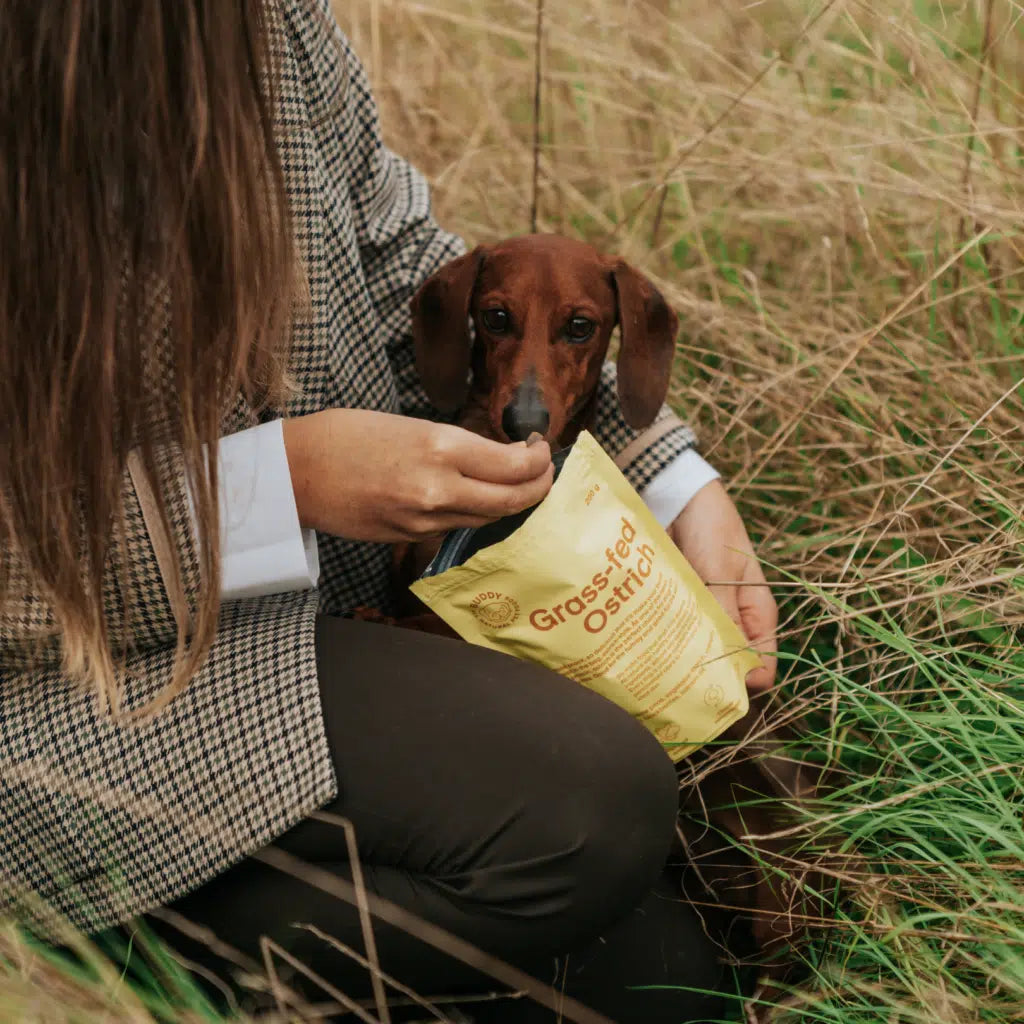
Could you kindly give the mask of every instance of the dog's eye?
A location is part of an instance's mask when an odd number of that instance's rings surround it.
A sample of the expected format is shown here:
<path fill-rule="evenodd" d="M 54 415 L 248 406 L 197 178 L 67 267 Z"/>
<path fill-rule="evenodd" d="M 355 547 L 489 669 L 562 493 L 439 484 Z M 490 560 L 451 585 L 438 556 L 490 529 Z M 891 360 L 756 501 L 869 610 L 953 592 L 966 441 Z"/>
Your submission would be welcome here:
<path fill-rule="evenodd" d="M 511 326 L 511 320 L 507 311 L 500 308 L 494 308 L 483 311 L 482 316 L 482 320 L 484 325 L 488 331 L 494 334 L 503 334 L 508 332 Z"/>
<path fill-rule="evenodd" d="M 575 342 L 582 342 L 588 340 L 594 332 L 596 326 L 594 322 L 588 318 L 581 316 L 574 316 L 569 321 L 566 328 L 566 336 L 568 340 Z"/>

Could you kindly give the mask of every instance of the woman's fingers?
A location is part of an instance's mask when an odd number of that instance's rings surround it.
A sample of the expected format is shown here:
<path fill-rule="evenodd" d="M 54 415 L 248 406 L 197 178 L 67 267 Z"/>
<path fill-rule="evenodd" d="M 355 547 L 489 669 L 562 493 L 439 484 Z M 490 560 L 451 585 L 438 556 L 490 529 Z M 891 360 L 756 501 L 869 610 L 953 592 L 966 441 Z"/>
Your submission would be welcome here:
<path fill-rule="evenodd" d="M 737 598 L 737 586 L 730 584 L 707 583 L 708 589 L 717 600 L 740 630 L 745 632 Z"/>
<path fill-rule="evenodd" d="M 446 433 L 438 443 L 451 446 L 446 454 L 450 457 L 452 465 L 465 477 L 473 480 L 505 485 L 521 484 L 541 479 L 551 464 L 551 450 L 546 442 L 540 441 L 529 446 L 524 443 L 506 444 L 484 438 L 459 428 L 452 428 L 452 434 Z"/>
<path fill-rule="evenodd" d="M 484 517 L 490 521 L 521 511 L 539 503 L 550 490 L 554 470 L 549 458 L 547 465 L 540 474 L 519 483 L 498 483 L 463 477 L 454 484 L 451 508 L 453 512 Z"/>
<path fill-rule="evenodd" d="M 300 524 L 349 539 L 387 543 L 424 537 L 461 526 L 477 526 L 538 503 L 550 488 L 553 472 L 548 444 L 500 444 L 454 426 L 369 410 L 332 409 L 286 420 L 282 429 Z"/>
<path fill-rule="evenodd" d="M 709 584 L 709 589 L 743 633 L 752 649 L 760 655 L 761 664 L 748 672 L 745 681 L 748 689 L 755 692 L 768 689 L 773 685 L 776 671 L 775 642 L 775 627 L 777 611 L 774 599 L 766 585 L 758 585 L 754 579 L 744 584 Z M 765 579 L 761 573 L 761 583 Z"/>
<path fill-rule="evenodd" d="M 774 684 L 777 668 L 777 644 L 776 633 L 778 621 L 778 607 L 759 565 L 755 561 L 750 568 L 747 585 L 739 587 L 738 606 L 742 626 L 753 648 L 760 653 L 763 665 L 749 672 L 746 680 L 749 688 L 753 690 L 768 689 Z"/>

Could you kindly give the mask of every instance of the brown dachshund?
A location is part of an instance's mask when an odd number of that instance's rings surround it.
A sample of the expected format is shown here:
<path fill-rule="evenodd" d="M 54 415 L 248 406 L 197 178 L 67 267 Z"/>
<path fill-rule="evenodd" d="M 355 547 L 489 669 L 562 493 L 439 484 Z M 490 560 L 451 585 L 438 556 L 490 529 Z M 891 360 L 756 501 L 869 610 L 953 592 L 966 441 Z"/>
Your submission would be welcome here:
<path fill-rule="evenodd" d="M 500 441 L 517 441 L 539 432 L 557 449 L 568 445 L 593 421 L 598 381 L 614 328 L 619 325 L 618 398 L 625 421 L 639 430 L 653 422 L 667 394 L 679 318 L 649 281 L 628 264 L 575 240 L 549 235 L 532 235 L 478 248 L 442 267 L 422 285 L 412 301 L 415 354 L 421 381 L 432 402 L 466 428 Z M 708 904 L 708 922 L 717 932 L 736 927 L 737 914 L 746 919 L 750 955 L 776 957 L 766 976 L 777 981 L 787 975 L 794 938 L 803 931 L 803 920 L 821 916 L 814 890 L 822 881 L 817 874 L 796 885 L 786 879 L 789 847 L 778 840 L 759 843 L 757 860 L 733 846 L 729 837 L 773 833 L 788 822 L 783 802 L 798 803 L 813 795 L 814 786 L 802 771 L 777 753 L 782 740 L 779 732 L 763 728 L 760 711 L 752 709 L 745 719 L 731 727 L 726 738 L 741 742 L 750 734 L 759 737 L 731 762 L 702 773 L 709 749 L 684 762 L 700 781 L 682 785 L 680 837 L 691 866 L 685 890 L 691 899 Z M 453 635 L 446 626 L 417 603 L 406 607 L 398 625 Z M 418 575 L 437 547 L 405 549 L 399 574 L 405 586 Z"/>
<path fill-rule="evenodd" d="M 459 424 L 481 435 L 503 441 L 525 440 L 533 432 L 543 435 L 556 450 L 573 442 L 581 429 L 592 424 L 598 382 L 614 327 L 621 326 L 618 360 L 618 397 L 625 420 L 637 430 L 651 424 L 667 394 L 679 319 L 651 283 L 630 265 L 581 242 L 555 235 L 530 235 L 480 247 L 442 267 L 422 285 L 411 303 L 417 368 L 427 396 L 441 412 L 458 413 Z"/>

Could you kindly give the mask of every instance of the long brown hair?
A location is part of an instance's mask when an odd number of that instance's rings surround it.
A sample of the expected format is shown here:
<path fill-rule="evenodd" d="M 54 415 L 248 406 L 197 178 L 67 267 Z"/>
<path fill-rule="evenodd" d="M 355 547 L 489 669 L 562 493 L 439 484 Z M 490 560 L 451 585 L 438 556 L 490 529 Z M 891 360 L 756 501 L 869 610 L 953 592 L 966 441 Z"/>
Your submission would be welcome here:
<path fill-rule="evenodd" d="M 122 478 L 129 450 L 136 449 L 166 537 L 174 537 L 168 509 L 180 507 L 185 477 L 194 495 L 198 537 L 179 548 L 166 585 L 179 626 L 174 674 L 160 704 L 180 689 L 205 659 L 216 628 L 220 582 L 216 447 L 225 414 L 242 392 L 255 406 L 280 396 L 297 271 L 272 120 L 275 97 L 269 0 L 4 0 L 0 7 L 0 529 L 0 607 L 9 593 L 13 552 L 52 610 L 61 635 L 65 669 L 92 682 L 107 707 L 120 708 L 120 672 L 130 647 L 133 598 L 122 599 L 117 613 L 104 606 L 104 574 L 126 531 Z M 179 471 L 169 475 L 160 469 L 166 445 L 180 447 Z M 198 559 L 199 591 L 188 593 L 186 560 Z"/>

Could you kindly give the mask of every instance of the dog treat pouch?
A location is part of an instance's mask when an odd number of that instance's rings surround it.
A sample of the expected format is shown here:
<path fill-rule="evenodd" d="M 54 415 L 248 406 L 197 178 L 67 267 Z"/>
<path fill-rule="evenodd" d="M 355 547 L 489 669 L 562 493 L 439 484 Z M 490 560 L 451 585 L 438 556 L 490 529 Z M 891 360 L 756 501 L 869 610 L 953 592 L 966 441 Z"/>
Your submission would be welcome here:
<path fill-rule="evenodd" d="M 414 593 L 466 640 L 545 665 L 605 696 L 636 716 L 662 743 L 675 762 L 717 736 L 748 710 L 745 674 L 760 663 L 743 636 L 606 453 L 586 431 L 570 450 L 547 497 L 533 510 L 475 531 L 453 531 L 421 579 L 411 585 Z"/>

